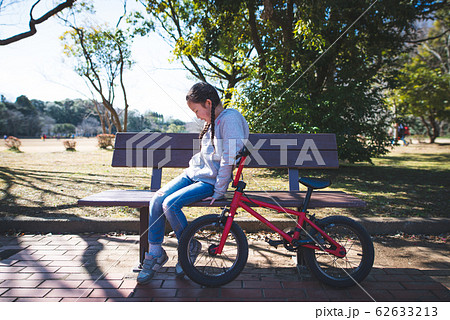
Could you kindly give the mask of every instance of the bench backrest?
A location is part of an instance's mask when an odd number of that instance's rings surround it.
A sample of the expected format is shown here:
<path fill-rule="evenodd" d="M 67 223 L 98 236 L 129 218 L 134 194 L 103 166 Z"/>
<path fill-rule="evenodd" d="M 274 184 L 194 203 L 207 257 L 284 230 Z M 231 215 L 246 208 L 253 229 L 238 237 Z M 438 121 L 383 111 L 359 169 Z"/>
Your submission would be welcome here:
<path fill-rule="evenodd" d="M 245 166 L 256 168 L 289 168 L 289 189 L 293 191 L 299 189 L 298 180 L 299 176 L 298 169 L 338 169 L 338 158 L 335 134 L 259 134 L 250 134 L 247 146 L 251 152 L 250 160 Z M 112 163 L 112 167 L 153 167 L 151 189 L 156 190 L 160 188 L 161 184 L 162 168 L 186 168 L 192 156 L 200 150 L 200 141 L 197 134 L 187 133 L 171 133 L 141 132 L 137 133 L 117 133 Z"/>

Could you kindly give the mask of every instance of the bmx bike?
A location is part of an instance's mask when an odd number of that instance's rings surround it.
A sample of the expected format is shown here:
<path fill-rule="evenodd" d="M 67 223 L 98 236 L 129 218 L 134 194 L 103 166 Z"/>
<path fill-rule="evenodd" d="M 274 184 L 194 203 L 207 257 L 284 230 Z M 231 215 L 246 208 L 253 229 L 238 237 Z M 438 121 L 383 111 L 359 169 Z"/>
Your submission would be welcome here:
<path fill-rule="evenodd" d="M 209 287 L 221 286 L 234 280 L 243 270 L 247 262 L 249 249 L 246 236 L 242 229 L 234 219 L 237 209 L 241 208 L 266 225 L 273 231 L 281 236 L 281 240 L 265 239 L 272 246 L 283 245 L 289 251 L 297 252 L 298 263 L 303 258 L 311 273 L 321 281 L 328 285 L 338 287 L 350 287 L 365 279 L 371 270 L 374 262 L 374 249 L 372 239 L 364 227 L 351 218 L 340 216 L 332 216 L 321 219 L 316 219 L 308 214 L 308 205 L 312 194 L 314 190 L 328 187 L 332 182 L 322 179 L 301 177 L 298 181 L 308 188 L 300 211 L 293 210 L 274 204 L 250 198 L 245 194 L 246 183 L 240 179 L 246 158 L 251 154 L 245 147 L 239 154 L 238 168 L 232 184 L 235 189 L 232 201 L 229 208 L 225 207 L 220 215 L 214 214 L 202 216 L 191 222 L 183 232 L 179 242 L 178 251 L 179 262 L 187 276 L 196 283 Z M 251 208 L 251 204 L 263 208 L 267 208 L 295 216 L 297 221 L 294 229 L 287 231 L 282 230 Z"/>

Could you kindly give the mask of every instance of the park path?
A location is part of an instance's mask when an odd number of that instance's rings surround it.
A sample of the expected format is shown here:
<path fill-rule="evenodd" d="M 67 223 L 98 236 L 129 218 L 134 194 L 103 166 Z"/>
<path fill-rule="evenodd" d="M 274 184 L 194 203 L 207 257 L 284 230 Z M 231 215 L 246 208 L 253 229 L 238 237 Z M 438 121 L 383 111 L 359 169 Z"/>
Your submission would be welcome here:
<path fill-rule="evenodd" d="M 335 289 L 322 284 L 305 272 L 299 273 L 292 253 L 280 247 L 276 249 L 257 239 L 249 241 L 250 249 L 248 264 L 244 271 L 236 280 L 220 288 L 203 288 L 188 279 L 175 279 L 174 268 L 176 261 L 176 240 L 168 237 L 165 245 L 170 259 L 166 266 L 158 273 L 150 284 L 142 286 L 135 283 L 137 274 L 132 271 L 138 259 L 138 235 L 71 234 L 61 235 L 29 235 L 0 236 L 0 301 L 173 301 L 375 301 L 450 301 L 450 261 L 447 243 L 422 239 L 405 239 L 397 237 L 375 237 L 376 260 L 372 272 L 361 285 L 346 289 Z"/>

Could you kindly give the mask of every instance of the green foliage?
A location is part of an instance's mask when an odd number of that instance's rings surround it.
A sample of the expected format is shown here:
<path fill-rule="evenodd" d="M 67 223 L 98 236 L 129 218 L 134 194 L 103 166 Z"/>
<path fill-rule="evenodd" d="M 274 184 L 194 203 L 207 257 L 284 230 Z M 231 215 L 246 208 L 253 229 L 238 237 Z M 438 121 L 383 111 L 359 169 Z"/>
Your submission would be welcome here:
<path fill-rule="evenodd" d="M 75 133 L 87 136 L 92 136 L 102 131 L 99 120 L 98 115 L 93 112 L 92 101 L 77 99 L 73 100 L 69 99 L 51 102 L 36 100 L 34 99 L 30 100 L 24 96 L 20 96 L 14 103 L 8 102 L 5 98 L 0 104 L 0 135 L 38 137 L 45 133 L 48 136 L 57 135 L 70 135 Z M 136 110 L 131 110 L 128 117 L 128 121 L 129 131 L 138 132 L 146 130 L 157 132 L 185 132 L 185 122 L 175 119 L 171 119 L 165 120 L 163 115 L 155 112 L 148 111 L 143 114 Z M 24 101 L 31 102 L 26 104 L 28 108 L 24 108 Z M 22 101 L 20 106 L 17 101 Z"/>
<path fill-rule="evenodd" d="M 62 19 L 71 29 L 63 34 L 60 38 L 62 40 L 64 53 L 73 60 L 75 64 L 74 69 L 78 74 L 86 79 L 89 85 L 98 96 L 106 112 L 98 116 L 108 118 L 108 122 L 112 123 L 118 132 L 127 131 L 128 103 L 126 88 L 124 78 L 124 71 L 131 68 L 134 63 L 131 57 L 131 47 L 134 36 L 129 29 L 121 29 L 119 25 L 123 17 L 120 17 L 115 27 L 111 27 L 107 24 L 99 25 L 88 23 L 88 20 L 95 21 L 93 1 L 86 1 L 76 5 L 72 12 L 72 16 Z M 122 121 L 116 105 L 117 87 L 119 87 L 123 98 L 123 116 Z M 78 16 L 85 18 L 82 25 L 78 25 Z"/>
<path fill-rule="evenodd" d="M 440 122 L 450 120 L 450 103 L 449 99 L 450 85 L 450 57 L 449 53 L 450 47 L 447 36 L 445 34 L 450 28 L 448 9 L 437 12 L 439 17 L 443 12 L 447 12 L 440 20 L 436 20 L 433 26 L 428 33 L 429 40 L 420 44 L 415 51 L 412 56 L 406 55 L 402 57 L 404 62 L 397 75 L 398 87 L 390 92 L 388 101 L 391 105 L 396 107 L 400 115 L 411 115 L 420 118 L 425 128 L 432 144 L 440 134 Z"/>
<path fill-rule="evenodd" d="M 428 18 L 444 3 L 431 1 L 401 1 L 394 4 L 384 1 L 375 2 L 363 0 L 314 1 L 248 0 L 225 1 L 221 0 L 145 1 L 152 20 L 158 22 L 164 35 L 174 44 L 173 53 L 196 78 L 205 81 L 210 81 L 223 90 L 225 101 L 239 108 L 248 120 L 253 132 L 336 132 L 341 158 L 351 161 L 370 161 L 371 157 L 387 152 L 387 108 L 380 92 L 388 83 L 380 71 L 386 69 L 404 49 L 404 42 L 413 37 L 415 30 L 413 24 L 417 19 Z"/>
<path fill-rule="evenodd" d="M 75 30 L 67 31 L 61 38 L 64 44 L 64 52 L 67 56 L 75 58 L 76 65 L 75 69 L 79 75 L 94 79 L 98 76 L 108 83 L 113 81 L 119 76 L 121 63 L 125 62 L 125 68 L 127 69 L 131 67 L 133 63 L 131 59 L 131 40 L 122 30 L 110 28 L 106 25 L 104 26 L 81 28 Z"/>
<path fill-rule="evenodd" d="M 76 127 L 72 124 L 68 123 L 65 123 L 61 124 L 56 124 L 53 128 L 53 133 L 57 135 L 69 136 L 70 135 L 75 134 L 76 130 Z"/>

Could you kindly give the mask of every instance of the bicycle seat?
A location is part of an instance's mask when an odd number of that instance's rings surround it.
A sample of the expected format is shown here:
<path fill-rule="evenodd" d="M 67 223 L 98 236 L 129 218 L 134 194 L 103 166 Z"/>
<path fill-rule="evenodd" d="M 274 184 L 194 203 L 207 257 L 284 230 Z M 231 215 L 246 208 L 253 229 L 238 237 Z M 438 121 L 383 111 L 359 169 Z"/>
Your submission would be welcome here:
<path fill-rule="evenodd" d="M 331 185 L 331 181 L 325 179 L 311 178 L 305 177 L 301 177 L 300 179 L 299 177 L 299 182 L 306 186 L 306 187 L 314 189 L 322 189 L 327 187 Z"/>

